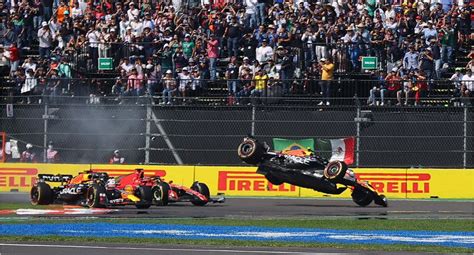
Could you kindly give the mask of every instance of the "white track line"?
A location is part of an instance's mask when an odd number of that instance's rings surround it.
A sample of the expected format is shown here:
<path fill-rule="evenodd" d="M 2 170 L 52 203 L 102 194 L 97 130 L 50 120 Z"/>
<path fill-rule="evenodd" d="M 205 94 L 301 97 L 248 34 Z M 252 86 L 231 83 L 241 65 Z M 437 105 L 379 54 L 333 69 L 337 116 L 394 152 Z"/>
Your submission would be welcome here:
<path fill-rule="evenodd" d="M 135 250 L 158 251 L 171 251 L 191 253 L 201 252 L 224 253 L 246 253 L 269 254 L 298 254 L 302 255 L 307 254 L 328 254 L 326 253 L 314 253 L 302 252 L 280 251 L 251 250 L 243 250 L 221 249 L 196 249 L 188 248 L 190 249 L 178 248 L 164 248 L 142 247 L 125 247 L 103 246 L 91 246 L 69 245 L 31 244 L 0 243 L 0 248 L 1 246 L 22 247 L 39 247 L 56 248 L 91 249 L 96 249 L 119 250 Z"/>

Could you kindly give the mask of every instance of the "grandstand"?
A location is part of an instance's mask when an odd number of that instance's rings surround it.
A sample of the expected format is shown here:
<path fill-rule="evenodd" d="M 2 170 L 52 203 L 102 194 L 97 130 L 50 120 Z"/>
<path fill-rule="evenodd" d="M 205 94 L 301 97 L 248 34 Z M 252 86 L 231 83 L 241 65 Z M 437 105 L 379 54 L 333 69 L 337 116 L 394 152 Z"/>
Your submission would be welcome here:
<path fill-rule="evenodd" d="M 154 95 L 156 104 L 160 102 L 165 71 L 171 70 L 178 89 L 173 92 L 174 96 L 200 96 L 192 103 L 213 104 L 239 104 L 239 95 L 256 95 L 252 92 L 257 69 L 266 70 L 265 97 L 283 97 L 275 103 L 307 102 L 317 104 L 322 96 L 319 81 L 321 77 L 321 59 L 328 59 L 333 65 L 329 97 L 344 98 L 368 98 L 371 88 L 390 85 L 382 82 L 393 69 L 400 80 L 409 79 L 412 86 L 425 90 L 417 102 L 426 105 L 454 104 L 461 95 L 459 90 L 468 88 L 457 81 L 449 81 L 457 67 L 463 72 L 474 67 L 471 40 L 471 3 L 467 1 L 351 1 L 343 2 L 328 0 L 314 2 L 257 0 L 204 2 L 200 3 L 112 1 L 95 2 L 43 0 L 39 2 L 21 2 L 11 1 L 1 4 L 0 70 L 2 78 L 1 95 L 6 96 L 135 96 Z M 365 69 L 362 57 L 377 57 L 377 65 Z M 111 59 L 111 70 L 100 70 L 99 58 Z M 24 103 L 35 103 L 41 100 L 14 99 Z M 411 79 L 410 70 L 421 74 Z M 392 100 L 396 104 L 394 93 L 388 93 Z M 185 74 L 183 69 L 189 69 L 189 74 Z M 236 63 L 230 63 L 233 56 Z"/>

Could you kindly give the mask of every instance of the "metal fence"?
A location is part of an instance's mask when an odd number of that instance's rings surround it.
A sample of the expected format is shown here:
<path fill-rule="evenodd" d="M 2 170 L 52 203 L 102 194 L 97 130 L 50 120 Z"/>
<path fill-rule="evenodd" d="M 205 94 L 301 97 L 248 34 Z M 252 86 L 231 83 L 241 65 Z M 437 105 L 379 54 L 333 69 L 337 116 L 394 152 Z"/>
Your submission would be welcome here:
<path fill-rule="evenodd" d="M 355 166 L 370 167 L 474 167 L 473 106 L 368 106 L 361 104 L 319 106 L 314 104 L 296 103 L 289 105 L 242 105 L 238 106 L 212 105 L 152 105 L 150 100 L 129 104 L 109 104 L 85 103 L 86 99 L 69 102 L 65 97 L 59 104 L 0 104 L 0 131 L 7 132 L 7 141 L 12 140 L 18 141 L 18 150 L 24 151 L 26 143 L 33 143 L 35 153 L 44 156 L 48 141 L 53 141 L 60 154 L 61 161 L 71 163 L 106 163 L 114 150 L 119 149 L 129 163 L 156 164 L 182 164 L 237 165 L 242 164 L 237 157 L 236 149 L 242 138 L 250 134 L 272 145 L 272 138 L 300 139 L 305 138 L 338 138 L 352 136 L 356 137 Z M 19 161 L 10 157 L 9 161 Z"/>
<path fill-rule="evenodd" d="M 0 103 L 38 103 L 46 100 L 57 103 L 77 103 L 89 101 L 88 96 L 92 96 L 104 103 L 114 104 L 129 102 L 126 98 L 138 94 L 133 89 L 129 89 L 129 85 L 141 84 L 142 91 L 138 93 L 144 96 L 154 96 L 156 104 L 161 101 L 164 88 L 163 79 L 147 79 L 133 80 L 126 77 L 118 77 L 114 78 L 17 78 L 4 81 L 0 88 Z M 407 100 L 397 100 L 397 93 L 389 93 L 389 83 L 371 79 L 348 79 L 336 78 L 328 83 L 330 101 L 337 104 L 355 104 L 354 98 L 365 100 L 369 98 L 371 89 L 384 87 L 385 101 L 394 104 L 398 102 L 405 102 L 414 104 L 416 96 L 417 103 L 451 105 L 456 105 L 470 100 L 467 98 L 461 98 L 461 82 L 443 79 L 439 80 L 408 81 L 414 89 L 423 84 L 424 88 L 418 91 L 406 89 L 409 93 Z M 184 93 L 179 89 L 172 93 L 174 97 L 184 97 L 192 95 L 200 100 L 189 100 L 194 104 L 208 104 L 212 102 L 216 104 L 253 103 L 250 91 L 245 91 L 244 88 L 255 87 L 256 80 L 241 80 L 221 79 L 211 80 L 202 78 L 186 80 L 175 78 L 176 86 L 186 88 Z M 300 104 L 305 101 L 310 104 L 323 100 L 323 84 L 321 80 L 311 78 L 299 79 L 283 79 L 269 78 L 265 83 L 265 89 L 260 93 L 258 101 L 268 104 L 290 104 L 294 102 Z M 374 90 L 374 95 L 377 101 L 381 101 L 380 90 Z M 406 83 L 402 80 L 398 82 L 399 90 L 403 90 Z M 400 98 L 406 98 L 405 93 L 401 91 Z M 232 98 L 225 98 L 231 93 Z"/>
<path fill-rule="evenodd" d="M 331 58 L 335 65 L 335 73 L 345 74 L 355 72 L 360 72 L 361 68 L 361 56 L 370 56 L 377 57 L 378 60 L 376 68 L 382 70 L 386 71 L 400 64 L 403 54 L 400 48 L 388 43 L 381 45 L 377 43 L 365 43 L 361 42 L 357 43 L 348 42 L 326 43 L 314 43 L 309 46 L 305 43 L 295 41 L 290 45 L 284 46 L 295 68 L 304 68 L 310 66 L 312 60 L 318 60 L 322 58 Z M 112 58 L 113 62 L 113 67 L 117 67 L 123 58 L 132 59 L 139 59 L 143 62 L 150 58 L 158 59 L 162 58 L 163 53 L 162 48 L 165 42 L 132 42 L 106 43 L 101 42 L 91 44 L 87 43 L 79 47 L 73 48 L 68 48 L 63 56 L 71 62 L 77 70 L 85 72 L 96 72 L 98 69 L 98 58 Z M 227 63 L 228 59 L 225 38 L 220 40 L 219 62 Z M 239 56 L 248 56 L 249 52 L 242 47 L 238 49 Z M 207 54 L 200 54 L 198 53 L 193 56 L 196 60 L 201 59 L 207 59 Z M 255 58 L 254 49 L 251 53 Z M 204 42 L 204 49 L 206 46 L 206 42 Z"/>

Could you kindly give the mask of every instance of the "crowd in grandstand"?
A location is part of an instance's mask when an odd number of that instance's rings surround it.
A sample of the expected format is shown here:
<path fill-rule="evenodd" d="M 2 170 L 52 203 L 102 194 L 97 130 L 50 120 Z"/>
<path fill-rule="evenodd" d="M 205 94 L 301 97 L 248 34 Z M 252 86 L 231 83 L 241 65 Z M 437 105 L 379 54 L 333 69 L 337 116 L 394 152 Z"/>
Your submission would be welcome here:
<path fill-rule="evenodd" d="M 332 96 L 331 81 L 336 73 L 346 73 L 361 70 L 361 56 L 376 56 L 380 64 L 373 76 L 381 82 L 370 91 L 369 104 L 384 103 L 384 97 L 397 98 L 393 103 L 406 104 L 411 96 L 416 103 L 424 92 L 432 89 L 436 80 L 454 67 L 454 51 L 471 51 L 471 9 L 469 1 L 456 0 L 215 0 L 158 1 L 154 0 L 89 0 L 0 0 L 0 65 L 9 66 L 9 74 L 16 84 L 15 95 L 46 95 L 53 97 L 64 93 L 95 94 L 105 91 L 119 97 L 161 94 L 163 104 L 173 104 L 175 95 L 184 97 L 200 95 L 209 82 L 226 78 L 228 91 L 238 104 L 250 97 L 276 96 L 294 92 L 300 85 L 306 93 L 319 93 L 325 98 Z M 86 84 L 81 79 L 85 73 L 76 72 L 80 65 L 87 65 L 98 73 L 98 58 L 113 57 L 118 76 L 113 87 L 102 88 L 100 80 Z M 474 53 L 468 65 L 451 76 L 459 96 L 472 96 L 474 91 L 472 77 Z M 28 58 L 21 53 L 37 48 L 38 56 Z M 223 72 L 217 67 L 221 61 L 228 65 Z M 86 56 L 87 62 L 77 62 L 77 56 Z M 294 79 L 307 80 L 294 83 Z M 322 104 L 331 104 L 323 100 Z"/>

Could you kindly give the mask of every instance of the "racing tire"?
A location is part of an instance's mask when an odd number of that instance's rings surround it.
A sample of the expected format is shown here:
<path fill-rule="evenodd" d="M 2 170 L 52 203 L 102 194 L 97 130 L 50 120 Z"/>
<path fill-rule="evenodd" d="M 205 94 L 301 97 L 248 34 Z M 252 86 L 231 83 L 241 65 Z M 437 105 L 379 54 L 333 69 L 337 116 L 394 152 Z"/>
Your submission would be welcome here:
<path fill-rule="evenodd" d="M 169 184 L 165 182 L 161 182 L 152 188 L 153 199 L 153 203 L 158 206 L 164 206 L 168 205 L 169 201 L 169 192 L 171 188 Z"/>
<path fill-rule="evenodd" d="M 139 196 L 141 200 L 134 206 L 139 209 L 147 209 L 152 205 L 153 197 L 152 188 L 148 186 L 139 186 L 137 189 L 138 196 Z"/>
<path fill-rule="evenodd" d="M 105 203 L 101 202 L 100 194 L 105 194 L 106 190 L 104 186 L 99 184 L 94 184 L 90 187 L 89 187 L 86 193 L 86 205 L 91 208 L 104 208 L 106 207 Z"/>
<path fill-rule="evenodd" d="M 373 196 L 372 192 L 364 188 L 356 187 L 355 187 L 351 195 L 354 202 L 358 205 L 362 207 L 368 206 L 373 200 Z"/>
<path fill-rule="evenodd" d="M 200 193 L 205 196 L 208 200 L 208 201 L 196 200 L 192 200 L 191 203 L 196 206 L 202 206 L 206 205 L 210 199 L 210 192 L 208 187 L 206 184 L 197 182 L 191 188 L 191 189 Z"/>
<path fill-rule="evenodd" d="M 284 182 L 277 178 L 271 174 L 266 174 L 265 176 L 266 178 L 271 184 L 276 185 L 280 185 L 284 183 Z"/>
<path fill-rule="evenodd" d="M 385 195 L 379 195 L 377 199 L 374 199 L 374 203 L 378 204 L 376 205 L 381 205 L 383 207 L 388 207 L 388 201 Z"/>
<path fill-rule="evenodd" d="M 240 159 L 248 164 L 256 165 L 256 164 L 260 163 L 265 152 L 263 145 L 256 140 L 254 139 L 245 139 L 238 147 L 238 155 Z"/>
<path fill-rule="evenodd" d="M 339 161 L 330 161 L 326 166 L 323 172 L 324 177 L 332 181 L 341 181 L 344 177 L 348 168 L 347 164 L 345 162 Z"/>
<path fill-rule="evenodd" d="M 43 182 L 39 182 L 31 188 L 30 193 L 30 200 L 32 205 L 47 205 L 52 203 L 53 197 L 53 193 L 49 184 Z"/>

